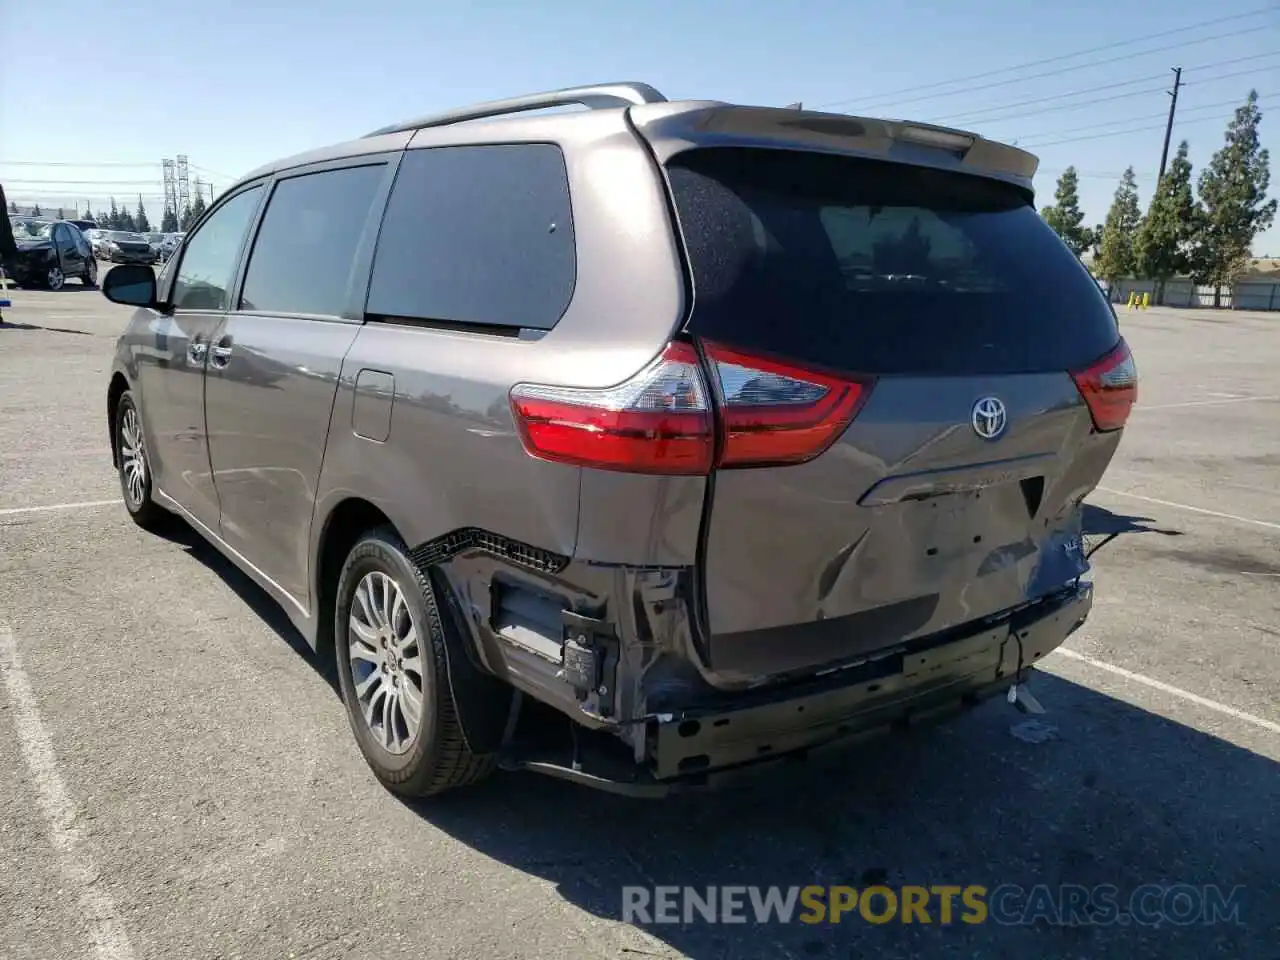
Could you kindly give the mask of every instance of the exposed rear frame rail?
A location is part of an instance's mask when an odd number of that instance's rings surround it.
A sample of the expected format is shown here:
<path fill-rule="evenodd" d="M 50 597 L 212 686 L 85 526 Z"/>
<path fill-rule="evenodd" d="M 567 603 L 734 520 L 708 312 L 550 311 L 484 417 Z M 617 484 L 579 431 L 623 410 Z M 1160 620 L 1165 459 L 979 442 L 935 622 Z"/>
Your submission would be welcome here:
<path fill-rule="evenodd" d="M 383 127 L 363 136 L 368 138 L 408 131 L 561 106 L 582 105 L 592 110 L 624 107 L 667 102 L 667 97 L 647 83 L 627 81 L 567 88 L 481 103 L 429 115 Z"/>

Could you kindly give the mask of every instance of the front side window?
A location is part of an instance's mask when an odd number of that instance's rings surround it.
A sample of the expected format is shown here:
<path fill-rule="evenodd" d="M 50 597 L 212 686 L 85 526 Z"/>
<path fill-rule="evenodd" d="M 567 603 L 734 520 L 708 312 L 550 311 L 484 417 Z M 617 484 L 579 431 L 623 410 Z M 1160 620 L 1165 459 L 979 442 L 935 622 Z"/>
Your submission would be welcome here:
<path fill-rule="evenodd" d="M 551 144 L 508 144 L 430 148 L 409 151 L 402 159 L 379 236 L 367 305 L 369 315 L 390 319 L 402 318 L 505 327 L 551 329 L 567 309 L 576 281 L 576 253 L 567 174 L 561 149 Z"/>
<path fill-rule="evenodd" d="M 185 245 L 183 257 L 175 278 L 171 302 L 175 308 L 203 310 L 225 310 L 228 306 L 228 293 L 233 281 L 237 263 L 249 225 L 255 213 L 261 194 L 261 186 L 256 186 L 233 197 L 212 213 Z"/>
<path fill-rule="evenodd" d="M 248 263 L 239 310 L 340 316 L 347 308 L 347 291 L 353 260 L 379 186 L 387 170 L 384 163 L 307 174 L 279 181 L 271 196 Z"/>

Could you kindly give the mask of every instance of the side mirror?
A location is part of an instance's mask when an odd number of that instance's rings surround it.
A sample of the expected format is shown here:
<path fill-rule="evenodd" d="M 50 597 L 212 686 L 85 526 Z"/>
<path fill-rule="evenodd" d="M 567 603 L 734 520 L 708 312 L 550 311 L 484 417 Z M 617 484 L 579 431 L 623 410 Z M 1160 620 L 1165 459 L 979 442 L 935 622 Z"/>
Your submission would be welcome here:
<path fill-rule="evenodd" d="M 135 264 L 122 264 L 114 267 L 107 273 L 101 285 L 102 294 L 109 300 L 119 304 L 142 307 L 155 307 L 157 292 L 155 273 L 150 266 Z"/>

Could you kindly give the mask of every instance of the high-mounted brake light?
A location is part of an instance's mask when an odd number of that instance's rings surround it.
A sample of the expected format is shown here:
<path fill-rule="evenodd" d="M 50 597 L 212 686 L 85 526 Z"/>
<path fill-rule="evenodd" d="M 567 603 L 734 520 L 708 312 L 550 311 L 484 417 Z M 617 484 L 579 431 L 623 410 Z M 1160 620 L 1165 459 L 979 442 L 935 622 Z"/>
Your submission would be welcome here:
<path fill-rule="evenodd" d="M 1120 343 L 1106 355 L 1082 371 L 1073 372 L 1072 376 L 1089 409 L 1096 429 L 1101 432 L 1113 431 L 1123 427 L 1137 399 L 1138 381 L 1136 365 L 1126 342 L 1122 338 Z"/>
<path fill-rule="evenodd" d="M 837 439 L 865 402 L 871 385 L 869 380 L 840 378 L 783 362 L 757 357 L 717 344 L 705 344 L 706 355 L 719 389 L 714 405 L 696 350 L 690 345 L 678 342 L 670 344 L 651 364 L 620 386 L 598 389 L 521 384 L 511 390 L 512 407 L 523 444 L 531 455 L 547 460 L 625 472 L 671 475 L 705 475 L 714 467 L 726 468 L 799 464 L 817 457 Z"/>

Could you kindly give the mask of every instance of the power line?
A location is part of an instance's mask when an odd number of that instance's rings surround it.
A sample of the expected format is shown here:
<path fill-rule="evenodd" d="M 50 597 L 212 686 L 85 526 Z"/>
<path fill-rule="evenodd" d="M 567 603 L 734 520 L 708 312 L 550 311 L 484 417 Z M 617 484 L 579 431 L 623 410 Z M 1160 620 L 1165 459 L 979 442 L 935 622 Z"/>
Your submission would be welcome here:
<path fill-rule="evenodd" d="M 1027 117 L 1037 117 L 1047 113 L 1065 112 L 1087 106 L 1136 98 L 1166 91 L 1166 87 L 1162 85 L 1156 87 L 1058 105 L 1028 112 L 1008 114 L 992 117 L 980 117 L 957 121 L 947 121 L 952 123 L 961 122 L 966 126 L 972 126 L 976 124 L 995 124 L 1010 120 L 1021 119 Z M 1273 68 L 1257 68 L 1208 79 L 1218 80 L 1255 73 Z M 1183 81 L 1182 86 L 1208 82 L 1206 79 L 1201 81 Z M 938 120 L 930 122 L 944 122 Z"/>
<path fill-rule="evenodd" d="M 1148 74 L 1143 76 L 1083 89 L 1068 93 L 1052 95 L 947 115 L 930 122 L 949 123 L 965 123 L 998 121 L 1015 117 L 990 117 L 986 115 L 1020 107 L 1054 102 L 1089 93 L 1151 81 L 1164 79 L 1164 74 Z M 1280 56 L 1280 51 L 1272 51 L 1267 53 L 1243 57 L 1187 68 L 1185 72 L 1215 68 L 1267 57 Z M 1275 69 L 1274 64 L 1256 68 L 1184 82 L 1184 86 L 1190 83 L 1206 83 Z M 1121 99 L 1163 90 L 1164 84 L 1152 90 L 1146 89 L 1116 96 L 1111 99 Z M 1039 115 L 1049 110 L 1035 110 L 1033 115 Z M 1085 101 L 1089 103 L 1102 101 Z"/>
<path fill-rule="evenodd" d="M 1100 128 L 1120 126 L 1130 123 L 1136 123 L 1153 121 L 1162 118 L 1163 114 L 1157 113 L 1148 113 L 1142 115 L 1088 124 L 1081 127 L 1054 130 L 1028 134 L 1023 134 L 1013 137 L 1000 139 L 1016 140 L 1020 142 L 1024 140 L 1047 136 L 1051 137 L 1078 132 L 1092 131 Z M 1192 112 L 1219 108 L 1226 106 L 1238 105 L 1242 102 L 1238 97 L 1233 99 L 1191 107 Z M 1260 98 L 1260 102 L 1269 98 L 1271 94 Z"/>
<path fill-rule="evenodd" d="M 153 185 L 159 182 L 159 178 L 142 180 L 112 180 L 108 181 L 94 180 L 25 179 L 14 179 L 5 181 L 12 185 L 61 185 L 84 186 L 100 186 L 104 189 L 144 185 Z"/>
<path fill-rule="evenodd" d="M 885 105 L 862 108 L 881 110 L 887 105 L 895 106 L 990 89 L 1016 84 L 1022 84 L 1032 80 L 1093 68 L 1113 63 L 1130 61 L 1137 57 L 1179 49 L 1189 46 L 1225 39 L 1245 34 L 1256 34 L 1256 28 L 1243 29 L 1154 48 L 1148 50 L 1127 53 L 1119 56 L 1087 63 L 989 83 L 942 93 L 928 94 L 911 98 L 885 101 Z"/>
<path fill-rule="evenodd" d="M 1131 47 L 1135 41 L 1131 39 L 1124 39 L 1094 47 L 957 78 L 904 88 L 879 94 L 833 101 L 817 105 L 821 107 L 861 102 L 867 100 L 883 100 L 903 94 L 935 89 L 949 85 L 983 79 L 1006 73 L 1063 61 L 1086 55 L 1124 47 Z M 1228 22 L 1245 19 L 1267 13 L 1275 12 L 1275 6 L 1268 6 L 1243 13 L 1216 18 L 1182 27 L 1147 35 L 1142 41 L 1158 39 Z M 1142 51 L 1132 55 L 1143 55 Z"/>
<path fill-rule="evenodd" d="M 1152 126 L 1138 127 L 1098 134 L 1090 136 L 1074 137 L 1032 144 L 1021 144 L 1028 149 L 1036 149 L 1064 144 L 1076 143 L 1119 136 L 1126 136 L 1133 133 L 1145 132 L 1153 130 L 1162 130 L 1166 127 L 1164 123 L 1159 123 Z M 1220 115 L 1181 121 L 1184 125 L 1207 122 L 1230 122 L 1232 116 L 1224 117 Z"/>
<path fill-rule="evenodd" d="M 68 161 L 41 161 L 19 160 L 0 160 L 0 166 L 42 166 L 65 167 L 83 167 L 87 168 L 106 167 L 121 167 L 144 168 L 159 167 L 158 163 L 125 162 L 115 161 L 88 161 L 84 162 Z"/>

